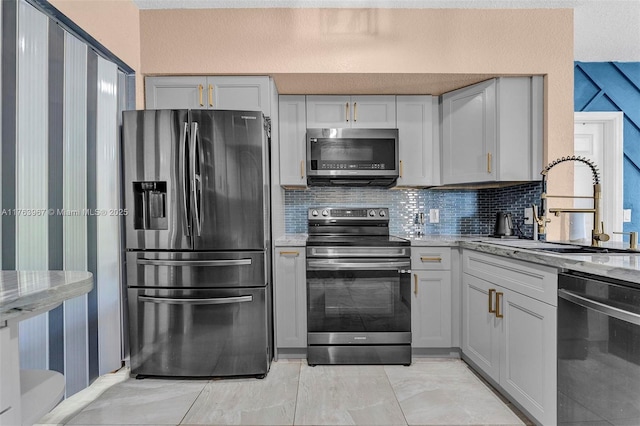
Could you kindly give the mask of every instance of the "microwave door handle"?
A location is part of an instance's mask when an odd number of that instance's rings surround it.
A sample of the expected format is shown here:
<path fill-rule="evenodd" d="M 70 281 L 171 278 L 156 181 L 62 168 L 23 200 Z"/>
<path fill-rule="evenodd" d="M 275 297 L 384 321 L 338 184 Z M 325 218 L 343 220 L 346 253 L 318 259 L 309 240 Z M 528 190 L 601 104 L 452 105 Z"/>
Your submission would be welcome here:
<path fill-rule="evenodd" d="M 181 133 L 179 159 L 179 177 L 181 182 L 183 205 L 184 221 L 186 236 L 190 236 L 190 229 L 189 210 L 188 201 L 190 192 L 189 187 L 189 183 L 187 175 L 188 173 L 188 165 L 186 157 L 186 153 L 188 141 L 188 123 L 184 121 Z"/>
<path fill-rule="evenodd" d="M 640 315 L 636 313 L 631 312 L 599 302 L 564 289 L 558 289 L 558 297 L 586 308 L 588 308 L 607 316 L 612 317 L 631 324 L 640 325 Z"/>

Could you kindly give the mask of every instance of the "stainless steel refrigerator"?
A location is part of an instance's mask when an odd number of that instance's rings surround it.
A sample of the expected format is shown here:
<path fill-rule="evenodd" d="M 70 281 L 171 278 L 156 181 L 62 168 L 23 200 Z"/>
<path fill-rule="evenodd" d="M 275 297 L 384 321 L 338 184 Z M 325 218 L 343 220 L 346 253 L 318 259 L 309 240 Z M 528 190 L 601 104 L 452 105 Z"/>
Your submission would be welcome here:
<path fill-rule="evenodd" d="M 214 110 L 144 110 L 123 112 L 123 135 L 124 187 L 126 215 L 126 264 L 131 375 L 214 377 L 246 375 L 264 376 L 269 371 L 272 343 L 271 330 L 269 161 L 268 125 L 261 112 Z"/>

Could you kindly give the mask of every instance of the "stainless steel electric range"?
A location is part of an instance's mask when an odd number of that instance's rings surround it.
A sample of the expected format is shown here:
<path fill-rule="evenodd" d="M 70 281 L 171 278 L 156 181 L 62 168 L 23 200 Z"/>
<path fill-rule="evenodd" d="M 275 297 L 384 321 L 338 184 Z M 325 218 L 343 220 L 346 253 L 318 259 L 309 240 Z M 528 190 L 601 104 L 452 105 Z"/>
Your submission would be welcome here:
<path fill-rule="evenodd" d="M 411 359 L 410 241 L 389 235 L 389 212 L 387 208 L 312 208 L 308 210 L 307 277 L 308 364 L 395 364 L 410 365 Z"/>

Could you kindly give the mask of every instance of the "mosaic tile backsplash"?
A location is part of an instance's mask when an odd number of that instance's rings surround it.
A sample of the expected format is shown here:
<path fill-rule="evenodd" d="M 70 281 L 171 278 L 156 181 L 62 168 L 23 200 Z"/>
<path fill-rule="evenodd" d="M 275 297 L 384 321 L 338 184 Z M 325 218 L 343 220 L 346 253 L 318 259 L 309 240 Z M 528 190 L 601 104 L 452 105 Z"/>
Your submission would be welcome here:
<path fill-rule="evenodd" d="M 497 212 L 511 213 L 516 234 L 532 238 L 534 225 L 524 225 L 523 210 L 533 204 L 540 205 L 541 182 L 529 182 L 523 184 L 502 188 L 480 189 L 476 190 L 426 189 L 344 188 L 318 187 L 303 190 L 285 190 L 285 229 L 287 233 L 300 233 L 307 232 L 307 210 L 311 207 L 388 207 L 390 211 L 390 233 L 396 235 L 405 235 L 416 236 L 422 225 L 416 223 L 416 215 L 421 212 L 425 214 L 425 223 L 421 231 L 426 234 L 492 234 Z M 439 223 L 429 223 L 429 209 L 439 209 L 440 219 Z"/>

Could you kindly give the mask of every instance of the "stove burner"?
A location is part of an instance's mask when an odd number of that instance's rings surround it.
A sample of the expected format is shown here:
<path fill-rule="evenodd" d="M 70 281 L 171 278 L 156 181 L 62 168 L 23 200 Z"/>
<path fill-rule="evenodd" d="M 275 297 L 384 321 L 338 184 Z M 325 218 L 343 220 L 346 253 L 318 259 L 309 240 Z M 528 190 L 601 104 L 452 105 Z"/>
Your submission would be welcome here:
<path fill-rule="evenodd" d="M 307 246 L 361 246 L 365 247 L 404 246 L 410 245 L 409 241 L 401 238 L 389 235 L 389 208 L 377 207 L 355 208 L 327 208 L 317 207 L 308 209 L 308 231 L 309 237 L 307 241 Z"/>

